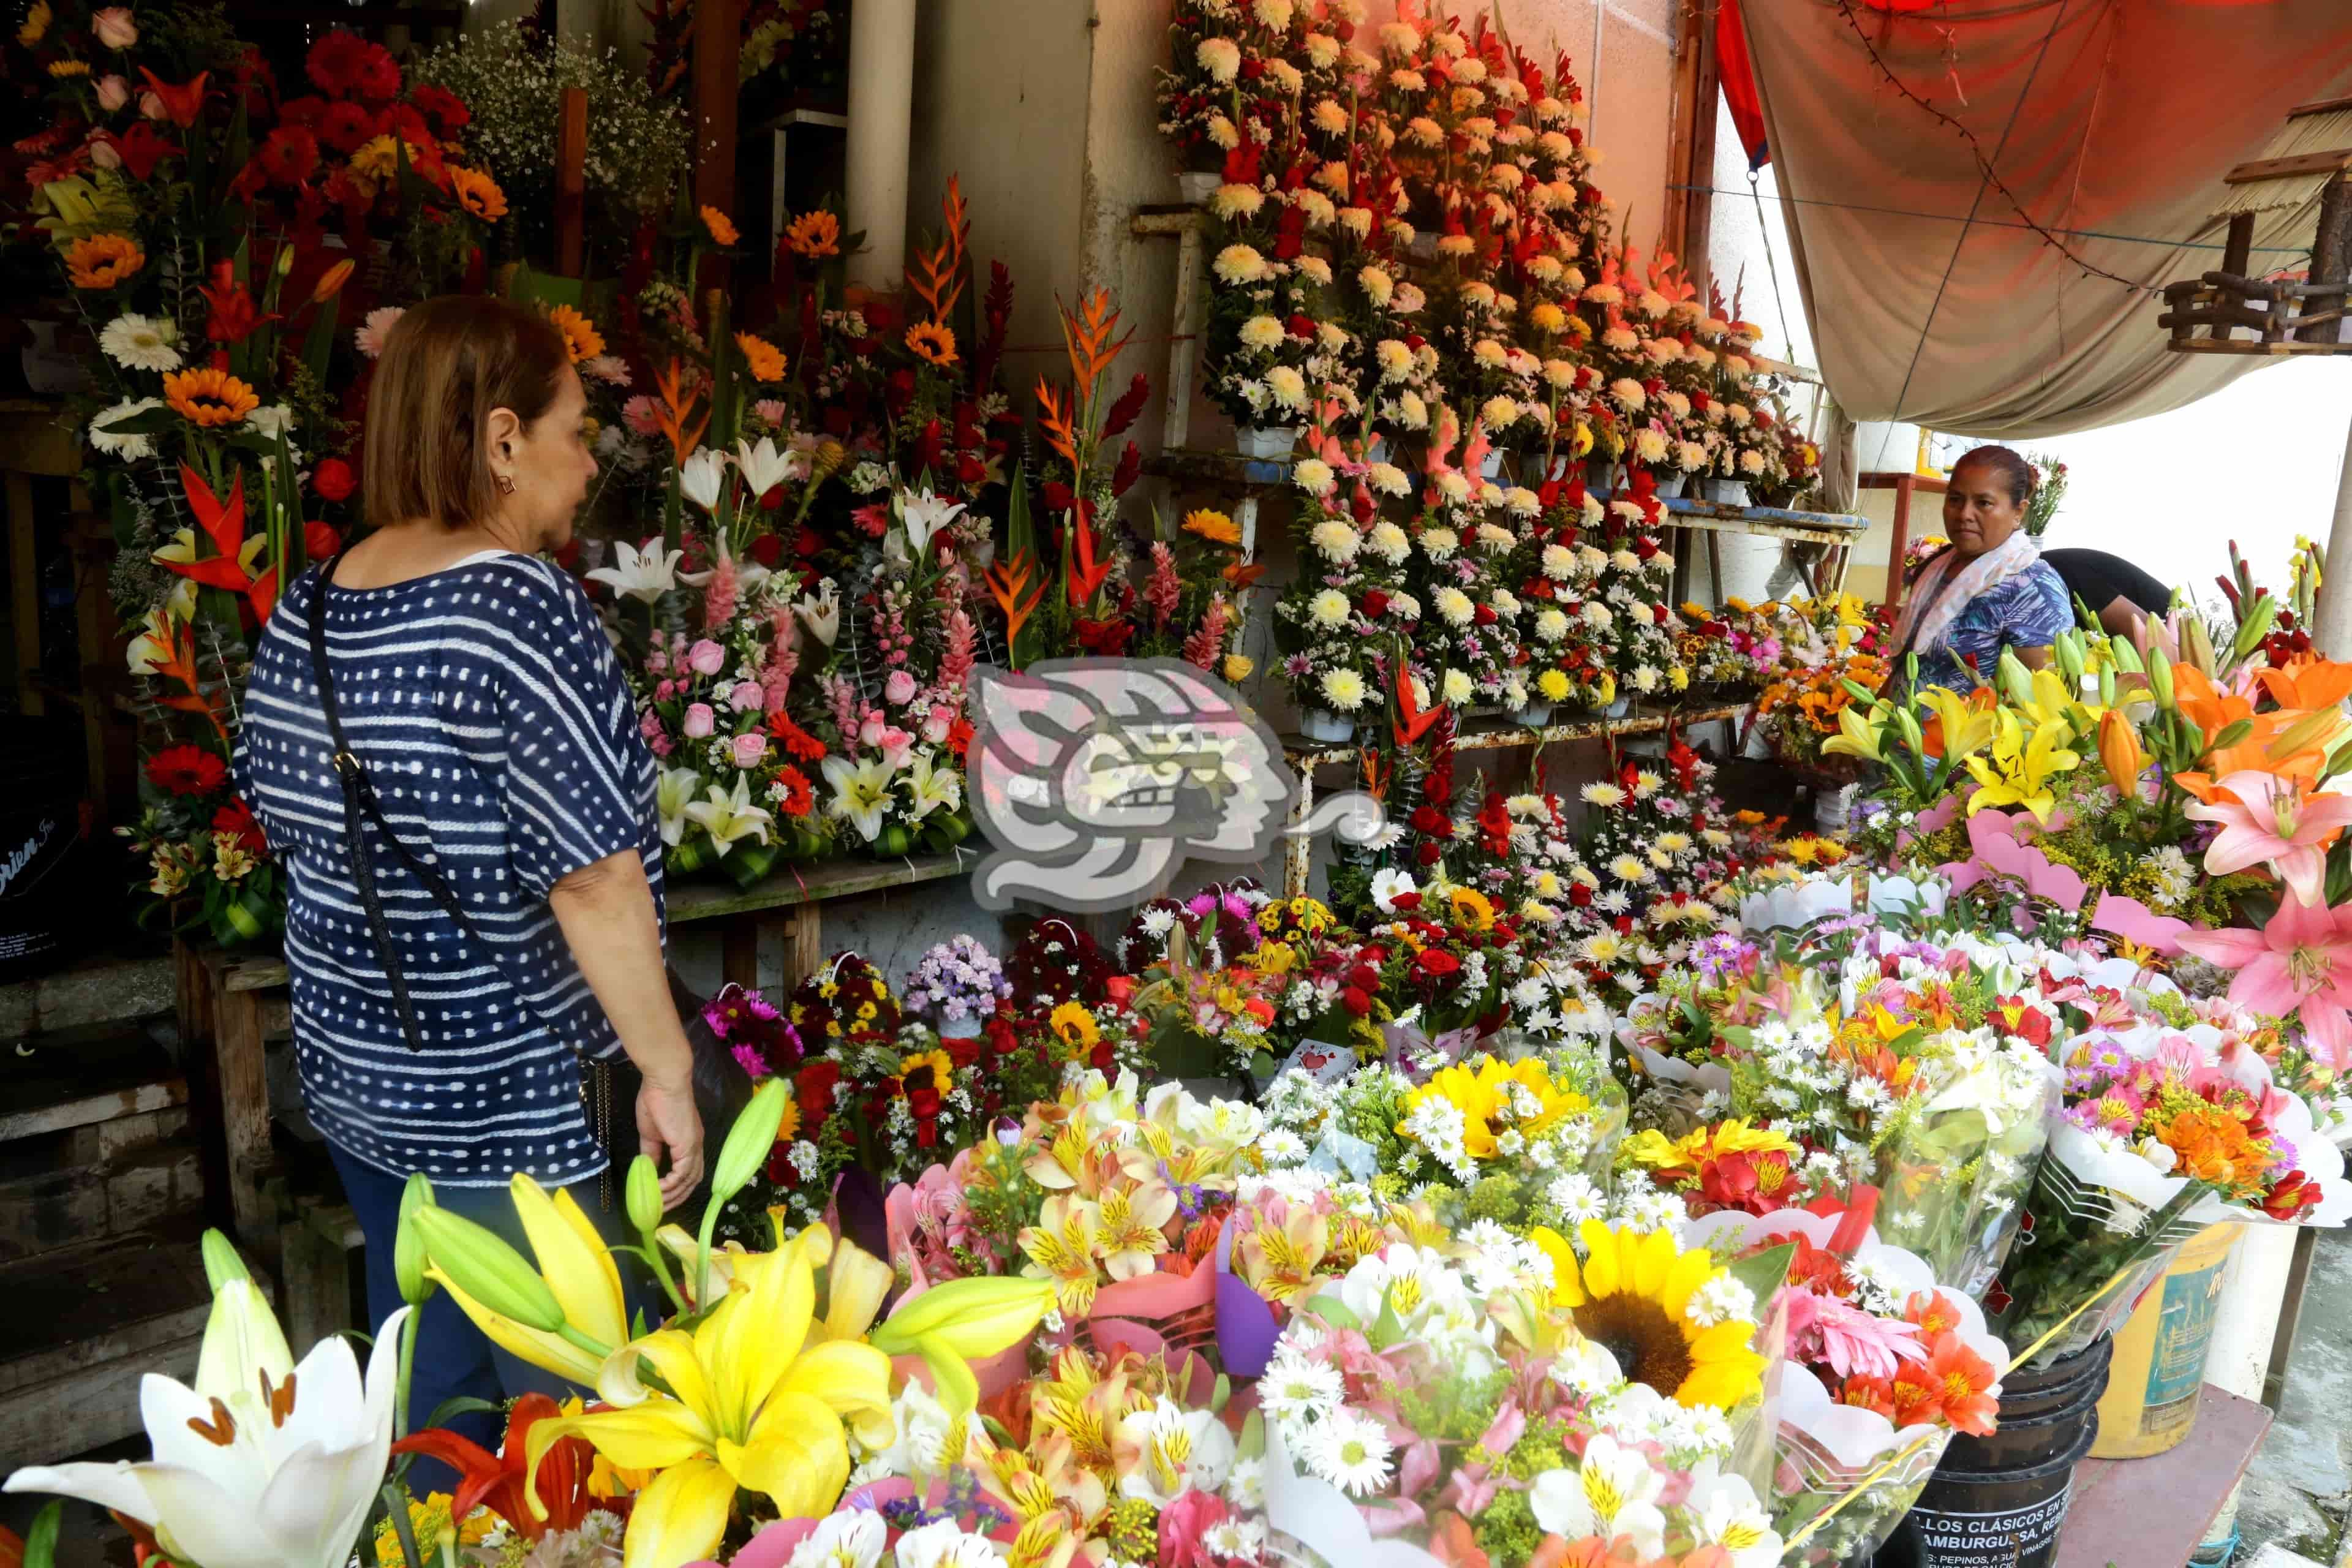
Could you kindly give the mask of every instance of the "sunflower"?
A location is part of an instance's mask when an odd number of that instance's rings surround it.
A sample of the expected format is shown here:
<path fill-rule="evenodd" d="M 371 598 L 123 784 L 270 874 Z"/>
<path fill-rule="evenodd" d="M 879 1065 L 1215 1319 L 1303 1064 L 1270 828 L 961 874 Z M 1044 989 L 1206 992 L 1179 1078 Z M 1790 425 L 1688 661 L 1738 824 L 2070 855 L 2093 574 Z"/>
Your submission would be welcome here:
<path fill-rule="evenodd" d="M 905 336 L 906 346 L 915 354 L 938 367 L 944 368 L 956 363 L 958 355 L 955 339 L 951 329 L 938 321 L 925 321 L 910 326 Z"/>
<path fill-rule="evenodd" d="M 1597 1220 L 1585 1220 L 1578 1232 L 1589 1253 L 1580 1268 L 1570 1243 L 1548 1227 L 1538 1227 L 1530 1237 L 1554 1264 L 1553 1304 L 1570 1309 L 1580 1331 L 1612 1353 L 1624 1375 L 1686 1405 L 1731 1409 L 1759 1391 L 1766 1360 L 1750 1347 L 1757 1326 L 1749 1316 L 1726 1314 L 1719 1298 L 1729 1277 L 1705 1249 L 1681 1249 L 1671 1232 L 1617 1230 Z"/>
<path fill-rule="evenodd" d="M 101 232 L 74 241 L 66 255 L 69 279 L 75 287 L 87 289 L 111 289 L 142 269 L 146 258 L 136 241 L 126 236 Z"/>
<path fill-rule="evenodd" d="M 756 381 L 768 384 L 782 381 L 786 370 L 786 359 L 782 352 L 766 340 L 750 333 L 736 332 L 733 339 L 743 357 L 745 367 Z"/>
<path fill-rule="evenodd" d="M 794 254 L 809 259 L 816 259 L 838 255 L 841 229 L 838 218 L 830 211 L 817 210 L 797 216 L 788 226 L 785 237 L 785 247 Z"/>
<path fill-rule="evenodd" d="M 1473 931 L 1486 931 L 1495 925 L 1496 912 L 1493 903 L 1486 896 L 1474 889 L 1457 886 L 1448 890 L 1446 897 L 1451 910 L 1458 923 Z"/>
<path fill-rule="evenodd" d="M 1055 1007 L 1049 1016 L 1049 1025 L 1059 1038 L 1067 1046 L 1091 1048 L 1100 1040 L 1099 1028 L 1091 1012 L 1083 1004 L 1069 1000 Z"/>
<path fill-rule="evenodd" d="M 902 1058 L 898 1073 L 901 1095 L 907 1091 L 907 1083 L 927 1068 L 929 1074 L 927 1086 L 942 1092 L 953 1082 L 953 1061 L 945 1050 L 936 1048 L 929 1051 L 911 1054 Z"/>
<path fill-rule="evenodd" d="M 466 211 L 483 221 L 495 221 L 508 215 L 508 204 L 501 189 L 489 174 L 473 169 L 453 168 L 449 171 L 453 194 Z"/>
<path fill-rule="evenodd" d="M 222 370 L 205 366 L 164 375 L 165 400 L 173 409 L 195 425 L 208 428 L 237 424 L 259 406 L 258 398 L 249 385 Z"/>
<path fill-rule="evenodd" d="M 723 247 L 738 244 L 740 236 L 728 216 L 715 206 L 702 205 L 699 209 L 699 216 L 706 229 L 714 242 Z"/>
<path fill-rule="evenodd" d="M 1181 529 L 1212 542 L 1228 548 L 1238 548 L 1242 542 L 1240 527 L 1224 512 L 1211 509 L 1199 509 L 1187 513 L 1182 520 Z"/>
<path fill-rule="evenodd" d="M 604 353 L 606 345 L 601 334 L 585 316 L 572 307 L 559 305 L 550 309 L 549 319 L 563 334 L 569 359 L 574 364 Z"/>
<path fill-rule="evenodd" d="M 87 62 L 75 59 L 62 58 L 48 63 L 47 73 L 55 79 L 87 78 L 89 74 L 90 68 Z"/>

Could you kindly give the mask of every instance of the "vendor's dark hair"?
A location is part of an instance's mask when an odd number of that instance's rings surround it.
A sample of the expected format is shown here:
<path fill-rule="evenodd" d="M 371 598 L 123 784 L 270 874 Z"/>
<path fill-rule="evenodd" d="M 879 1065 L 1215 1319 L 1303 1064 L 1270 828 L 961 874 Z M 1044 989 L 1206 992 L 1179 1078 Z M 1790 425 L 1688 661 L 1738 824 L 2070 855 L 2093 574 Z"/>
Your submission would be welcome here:
<path fill-rule="evenodd" d="M 2019 452 L 2005 446 L 1987 445 L 1969 449 L 1953 466 L 1952 472 L 1955 476 L 1961 468 L 1974 464 L 1990 465 L 2007 480 L 2013 503 L 2022 509 L 2037 486 L 2039 476 L 2034 465 Z"/>

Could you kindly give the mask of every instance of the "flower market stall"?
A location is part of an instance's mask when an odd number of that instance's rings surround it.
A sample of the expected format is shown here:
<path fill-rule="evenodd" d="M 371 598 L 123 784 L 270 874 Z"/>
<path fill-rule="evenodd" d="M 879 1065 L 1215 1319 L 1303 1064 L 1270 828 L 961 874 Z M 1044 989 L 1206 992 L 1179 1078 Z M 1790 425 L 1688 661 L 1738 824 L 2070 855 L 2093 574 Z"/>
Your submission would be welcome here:
<path fill-rule="evenodd" d="M 2135 1312 L 2217 1227 L 2333 1228 L 2352 1214 L 2338 1138 L 2352 1133 L 2352 838 L 2351 668 L 2311 645 L 2315 553 L 2272 594 L 2239 566 L 2224 620 L 2184 609 L 2131 638 L 2069 631 L 2038 670 L 2006 657 L 1970 691 L 1922 685 L 1843 574 L 1862 521 L 1816 510 L 1822 457 L 1738 300 L 1639 247 L 1597 185 L 1585 88 L 1490 12 L 1323 0 L 1175 0 L 1150 92 L 1186 201 L 1132 219 L 1180 252 L 1171 352 L 1103 286 L 1052 297 L 1053 342 L 1021 342 L 1013 269 L 978 253 L 965 182 L 942 179 L 905 256 L 877 257 L 840 197 L 729 205 L 712 127 L 836 80 L 835 6 L 655 7 L 646 72 L 507 25 L 413 51 L 321 24 L 286 72 L 202 6 L 37 4 L 7 44 L 44 116 L 26 142 L 37 249 L 81 323 L 88 389 L 63 406 L 119 550 L 110 584 L 140 692 L 142 812 L 122 824 L 151 921 L 181 938 L 188 1040 L 208 1045 L 226 1173 L 191 1352 L 28 1460 L 145 1432 L 151 1460 L 26 1465 L 6 1485 L 110 1509 L 150 1562 L 842 1568 L 1272 1568 L 1276 1563 L 1567 1568 L 2051 1561 Z M 601 1237 L 575 1193 L 514 1177 L 520 1249 L 409 1181 L 389 1321 L 345 1324 L 348 1211 L 276 1170 L 262 1018 L 284 977 L 285 872 L 233 782 L 247 666 L 282 591 L 358 530 L 373 366 L 402 312 L 443 292 L 497 292 L 545 312 L 587 390 L 599 479 L 562 566 L 612 639 L 653 773 L 671 935 L 722 929 L 719 986 L 688 1003 L 740 1103 L 697 1201 L 666 1215 L 654 1161 L 614 1151 L 625 1242 Z M 1342 778 L 1382 805 L 1377 834 L 1160 885 L 1109 914 L 1032 906 L 929 937 L 982 854 L 982 682 L 1076 658 L 1193 671 L 1281 735 L 1299 824 Z M 413 1405 L 413 1314 L 444 1292 L 500 1348 L 577 1387 L 488 1411 Z M 1726 531 L 1817 550 L 1805 595 L 1754 604 L 1695 562 Z M 889 945 L 841 941 L 850 900 L 906 889 Z M 1195 392 L 1234 425 L 1231 452 L 1190 442 Z M 23 1560 L 57 1560 L 51 1512 Z"/>

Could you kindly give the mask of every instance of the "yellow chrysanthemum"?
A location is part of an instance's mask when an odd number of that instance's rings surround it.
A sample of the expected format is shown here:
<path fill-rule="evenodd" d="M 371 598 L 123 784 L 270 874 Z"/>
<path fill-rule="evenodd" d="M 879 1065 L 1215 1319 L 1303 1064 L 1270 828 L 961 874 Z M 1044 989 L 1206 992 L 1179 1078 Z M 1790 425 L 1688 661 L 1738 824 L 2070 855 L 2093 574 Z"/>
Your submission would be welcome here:
<path fill-rule="evenodd" d="M 1567 1240 L 1547 1227 L 1537 1227 L 1530 1237 L 1554 1263 L 1555 1279 L 1550 1304 L 1570 1309 L 1581 1333 L 1611 1352 L 1623 1374 L 1687 1405 L 1731 1409 L 1759 1393 L 1767 1359 L 1751 1348 L 1757 1324 L 1745 1317 L 1707 1323 L 1693 1312 L 1695 1300 L 1711 1282 L 1727 1274 L 1705 1248 L 1682 1249 L 1669 1230 L 1636 1233 L 1587 1219 L 1578 1230 L 1588 1254 L 1580 1265 Z"/>

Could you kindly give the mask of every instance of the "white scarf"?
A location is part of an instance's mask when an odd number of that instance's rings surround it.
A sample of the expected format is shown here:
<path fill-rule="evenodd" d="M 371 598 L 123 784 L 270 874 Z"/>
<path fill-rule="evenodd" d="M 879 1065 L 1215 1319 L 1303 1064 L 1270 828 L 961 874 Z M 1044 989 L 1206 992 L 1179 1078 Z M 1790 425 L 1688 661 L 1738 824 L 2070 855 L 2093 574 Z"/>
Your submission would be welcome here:
<path fill-rule="evenodd" d="M 2038 543 L 2021 528 L 2000 545 L 1964 563 L 1956 550 L 1948 550 L 1925 568 L 1902 612 L 1895 631 L 1894 644 L 1898 660 L 1906 651 L 1923 655 L 1944 645 L 1953 623 L 1974 599 L 2028 570 L 2042 559 Z"/>

